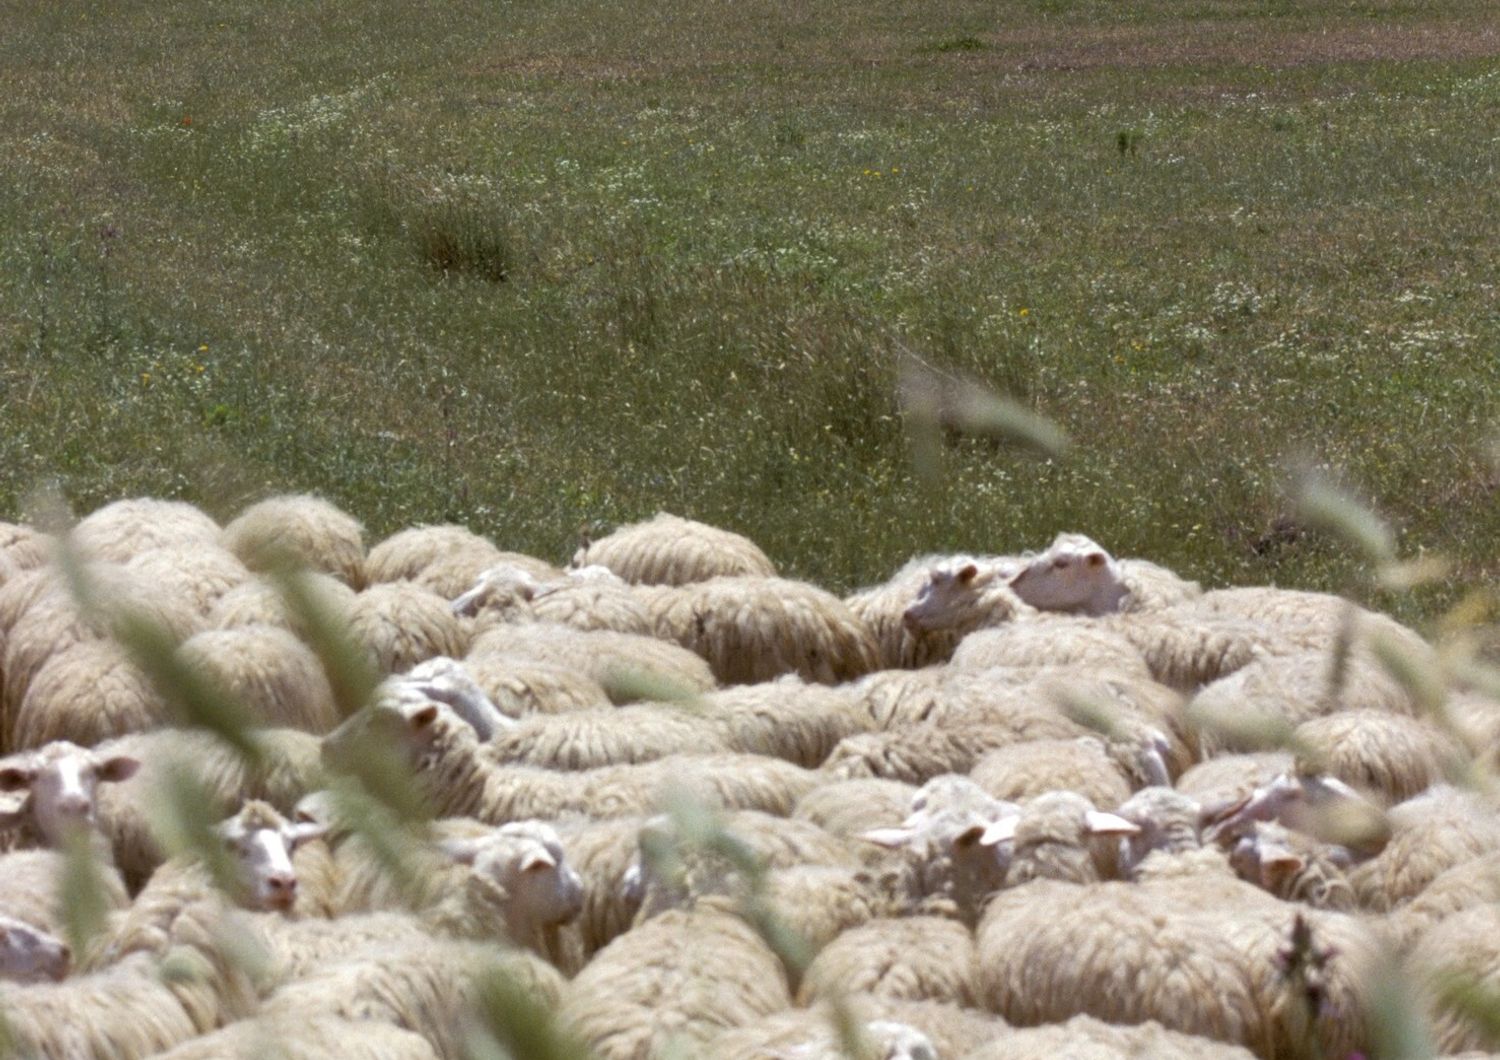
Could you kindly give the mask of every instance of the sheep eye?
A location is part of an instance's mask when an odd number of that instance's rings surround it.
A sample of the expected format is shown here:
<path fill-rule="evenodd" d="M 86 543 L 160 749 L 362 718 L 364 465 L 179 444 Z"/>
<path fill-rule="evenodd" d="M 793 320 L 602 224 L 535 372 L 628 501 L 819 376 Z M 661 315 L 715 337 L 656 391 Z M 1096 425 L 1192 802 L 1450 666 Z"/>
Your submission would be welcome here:
<path fill-rule="evenodd" d="M 1053 560 L 1053 566 L 1060 569 L 1065 568 L 1069 565 L 1069 559 L 1065 557 L 1061 557 Z"/>

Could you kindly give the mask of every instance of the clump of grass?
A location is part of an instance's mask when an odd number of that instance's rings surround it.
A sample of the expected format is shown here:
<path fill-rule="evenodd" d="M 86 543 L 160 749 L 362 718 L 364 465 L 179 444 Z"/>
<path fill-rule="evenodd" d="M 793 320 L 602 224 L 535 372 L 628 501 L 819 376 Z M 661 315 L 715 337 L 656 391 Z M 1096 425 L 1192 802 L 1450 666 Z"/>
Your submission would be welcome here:
<path fill-rule="evenodd" d="M 966 52 L 984 50 L 987 46 L 985 42 L 975 35 L 969 34 L 943 39 L 933 44 L 929 50 L 939 53 Z"/>
<path fill-rule="evenodd" d="M 451 180 L 420 180 L 409 174 L 388 170 L 364 177 L 355 197 L 356 213 L 370 230 L 393 234 L 405 241 L 420 261 L 446 275 L 468 275 L 497 284 L 509 281 L 517 262 L 517 232 L 495 191 L 483 185 L 475 187 Z"/>

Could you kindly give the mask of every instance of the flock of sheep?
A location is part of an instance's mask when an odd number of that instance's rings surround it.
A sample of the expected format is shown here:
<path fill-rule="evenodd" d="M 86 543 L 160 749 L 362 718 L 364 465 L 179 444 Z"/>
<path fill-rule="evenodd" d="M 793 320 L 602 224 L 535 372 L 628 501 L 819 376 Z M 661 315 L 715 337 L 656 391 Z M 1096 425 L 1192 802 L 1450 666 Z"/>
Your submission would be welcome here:
<path fill-rule="evenodd" d="M 1500 703 L 1455 677 L 1440 652 L 1401 624 L 1332 596 L 1270 588 L 1203 589 L 1150 562 L 1116 558 L 1078 534 L 1022 556 L 927 556 L 849 599 L 779 576 L 766 554 L 742 536 L 664 514 L 585 545 L 566 568 L 500 548 L 460 526 L 410 528 L 366 550 L 360 523 L 319 498 L 287 495 L 257 503 L 224 527 L 183 502 L 122 500 L 89 514 L 62 536 L 0 523 L 0 1053 L 56 1058 L 408 1058 L 555 1055 L 745 1058 L 1320 1057 L 1332 1060 L 1432 1046 L 1448 1055 L 1485 1048 L 1485 1025 L 1470 1015 L 1500 984 L 1500 822 L 1486 787 L 1500 730 Z M 373 679 L 363 691 L 331 659 L 329 628 Z M 516 1028 L 535 1018 L 565 1045 L 548 1054 Z M 1391 1030 L 1409 987 L 1418 1038 Z M 143 628 L 170 654 L 170 666 L 139 650 Z"/>

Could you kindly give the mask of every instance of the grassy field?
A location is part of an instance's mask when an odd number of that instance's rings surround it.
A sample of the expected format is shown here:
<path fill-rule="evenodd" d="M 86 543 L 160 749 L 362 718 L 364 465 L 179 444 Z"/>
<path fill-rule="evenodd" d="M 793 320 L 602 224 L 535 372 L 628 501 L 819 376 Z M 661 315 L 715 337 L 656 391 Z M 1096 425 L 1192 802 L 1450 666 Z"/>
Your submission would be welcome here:
<path fill-rule="evenodd" d="M 1452 556 L 1452 580 L 1387 606 L 1424 618 L 1497 577 L 1500 473 L 1491 453 L 1500 395 L 1500 15 L 1492 0 L 1215 0 L 900 2 L 493 0 L 323 2 L 0 0 L 0 518 L 16 518 L 31 489 L 55 481 L 80 511 L 125 494 L 182 496 L 222 517 L 271 490 L 318 490 L 365 520 L 373 538 L 419 521 L 458 520 L 511 547 L 561 559 L 584 528 L 671 510 L 748 532 L 791 572 L 841 589 L 877 579 L 921 550 L 1041 548 L 1060 528 L 1089 532 L 1117 553 L 1151 557 L 1206 582 L 1350 587 L 1355 562 L 1336 541 L 1299 531 L 1284 491 L 1292 467 L 1334 469 L 1398 528 L 1401 552 Z M 919 475 L 896 389 L 902 366 L 916 361 L 1016 397 L 1065 428 L 1074 445 L 1050 462 L 991 439 L 945 435 L 938 464 Z"/>

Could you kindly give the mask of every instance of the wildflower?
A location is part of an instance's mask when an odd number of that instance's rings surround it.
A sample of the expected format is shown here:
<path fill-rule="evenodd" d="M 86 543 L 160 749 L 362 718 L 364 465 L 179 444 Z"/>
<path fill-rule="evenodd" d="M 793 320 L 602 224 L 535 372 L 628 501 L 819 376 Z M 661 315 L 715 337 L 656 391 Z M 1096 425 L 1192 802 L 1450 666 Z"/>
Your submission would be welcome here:
<path fill-rule="evenodd" d="M 201 344 L 198 348 L 198 353 L 207 352 L 209 348 L 207 344 Z"/>
<path fill-rule="evenodd" d="M 184 115 L 180 124 L 184 127 L 192 127 L 192 119 L 190 115 Z"/>
<path fill-rule="evenodd" d="M 1023 318 L 1029 316 L 1030 309 L 1027 307 L 1022 306 L 1017 311 L 1017 315 Z"/>
<path fill-rule="evenodd" d="M 150 372 L 143 372 L 140 377 L 143 385 L 149 385 L 152 377 Z"/>
<path fill-rule="evenodd" d="M 206 370 L 205 366 L 201 363 L 197 363 L 195 366 L 195 372 L 198 374 L 203 374 Z"/>

